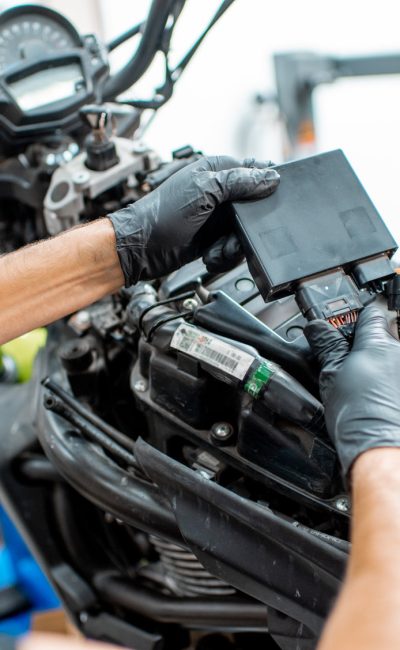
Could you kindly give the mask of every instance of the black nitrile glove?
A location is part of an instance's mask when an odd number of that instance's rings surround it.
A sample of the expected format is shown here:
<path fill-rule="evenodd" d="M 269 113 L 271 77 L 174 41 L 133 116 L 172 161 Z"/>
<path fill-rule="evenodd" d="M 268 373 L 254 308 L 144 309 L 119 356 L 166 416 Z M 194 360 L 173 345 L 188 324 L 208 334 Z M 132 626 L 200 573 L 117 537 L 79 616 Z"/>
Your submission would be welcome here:
<path fill-rule="evenodd" d="M 321 398 L 325 406 L 325 418 L 328 431 L 336 447 L 345 477 L 355 459 L 366 450 L 379 447 L 400 447 L 400 344 L 390 333 L 385 316 L 376 306 L 370 305 L 362 311 L 355 329 L 354 341 L 351 350 L 349 342 L 332 326 L 324 321 L 317 320 L 308 324 L 305 329 L 305 335 L 313 351 L 321 364 L 320 385 Z"/>
<path fill-rule="evenodd" d="M 222 272 L 236 265 L 243 255 L 238 241 L 232 231 L 232 221 L 225 202 L 234 200 L 263 198 L 272 193 L 278 186 L 279 174 L 270 168 L 271 162 L 258 162 L 253 159 L 240 162 L 227 156 L 201 158 L 177 172 L 147 196 L 109 216 L 114 227 L 119 258 L 127 287 L 141 279 L 151 279 L 161 277 L 179 268 L 188 262 L 201 256 L 210 272 Z"/>

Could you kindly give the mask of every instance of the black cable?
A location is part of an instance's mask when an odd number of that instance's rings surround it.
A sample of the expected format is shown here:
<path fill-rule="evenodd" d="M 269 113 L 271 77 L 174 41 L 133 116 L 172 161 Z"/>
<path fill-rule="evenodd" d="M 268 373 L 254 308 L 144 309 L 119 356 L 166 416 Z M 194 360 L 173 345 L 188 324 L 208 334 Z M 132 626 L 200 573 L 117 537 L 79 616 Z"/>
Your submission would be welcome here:
<path fill-rule="evenodd" d="M 178 4 L 180 5 L 182 0 L 153 0 L 149 12 L 137 50 L 133 56 L 124 67 L 115 74 L 107 79 L 103 94 L 103 101 L 114 100 L 114 98 L 131 87 L 140 79 L 149 67 L 153 60 L 155 55 L 162 45 L 165 30 L 170 14 L 174 11 L 174 7 Z"/>
<path fill-rule="evenodd" d="M 83 496 L 106 512 L 134 527 L 147 532 L 164 537 L 177 544 L 183 543 L 172 511 L 156 486 L 132 475 L 118 465 L 100 449 L 83 437 L 72 436 L 62 420 L 56 421 L 54 415 L 49 411 L 47 425 L 39 428 L 38 435 L 45 453 L 68 483 Z"/>
<path fill-rule="evenodd" d="M 150 329 L 146 337 L 147 342 L 151 342 L 153 336 L 157 329 L 170 322 L 176 320 L 180 318 L 184 319 L 192 315 L 192 311 L 187 311 L 189 312 L 184 312 L 168 317 L 156 322 Z"/>
<path fill-rule="evenodd" d="M 164 32 L 161 39 L 158 51 L 164 54 L 165 64 L 165 71 L 163 83 L 155 89 L 154 98 L 146 100 L 131 100 L 127 102 L 132 106 L 140 110 L 156 110 L 166 103 L 172 97 L 174 84 L 168 62 L 168 56 L 170 44 L 174 29 L 176 23 L 182 10 L 186 0 L 179 0 L 175 5 L 169 17 L 171 24 L 165 28 Z"/>
<path fill-rule="evenodd" d="M 129 29 L 125 32 L 114 38 L 107 46 L 108 53 L 114 50 L 122 44 L 139 33 L 143 27 L 145 23 L 142 22 Z"/>
<path fill-rule="evenodd" d="M 134 456 L 112 440 L 106 435 L 92 424 L 81 417 L 64 403 L 61 399 L 49 394 L 45 398 L 44 404 L 46 409 L 50 410 L 69 422 L 83 434 L 102 447 L 120 461 L 134 468 L 140 468 Z"/>
<path fill-rule="evenodd" d="M 157 302 L 144 309 L 139 318 L 138 323 L 138 329 L 141 334 L 146 337 L 146 334 L 143 328 L 143 320 L 146 315 L 155 308 L 169 304 L 173 302 L 176 302 L 187 299 L 195 294 L 195 290 L 191 290 L 186 292 L 185 292 L 163 300 Z M 180 313 L 177 317 L 181 316 Z"/>
<path fill-rule="evenodd" d="M 212 28 L 216 23 L 222 16 L 235 0 L 224 0 L 208 25 L 189 50 L 181 60 L 179 64 L 172 70 L 172 75 L 174 82 L 178 79 L 194 55 L 204 39 Z"/>
<path fill-rule="evenodd" d="M 129 451 L 132 451 L 133 445 L 133 441 L 126 435 L 107 423 L 98 416 L 86 408 L 74 397 L 66 391 L 57 383 L 49 377 L 47 377 L 42 381 L 42 385 L 56 395 L 75 412 L 123 447 Z"/>
<path fill-rule="evenodd" d="M 232 596 L 222 598 L 182 598 L 152 591 L 145 587 L 139 586 L 131 579 L 116 573 L 102 571 L 93 576 L 93 583 L 105 602 L 122 607 L 130 612 L 144 616 L 150 620 L 165 623 L 179 623 L 187 627 L 230 627 L 235 625 L 260 629 L 267 629 L 267 609 L 266 605 L 242 595 Z"/>
<path fill-rule="evenodd" d="M 148 100 L 125 100 L 123 103 L 143 110 L 148 109 L 156 110 L 164 105 L 172 96 L 175 83 L 178 80 L 204 39 L 212 28 L 235 0 L 224 0 L 205 29 L 192 46 L 173 70 L 170 69 L 168 63 L 168 50 L 174 25 L 169 30 L 165 30 L 164 37 L 166 33 L 166 44 L 161 48 L 164 53 L 166 66 L 165 79 L 163 85 L 157 88 L 155 94 L 155 98 Z"/>
<path fill-rule="evenodd" d="M 165 60 L 165 78 L 163 84 L 155 89 L 155 98 L 146 100 L 137 99 L 129 100 L 124 100 L 124 104 L 131 106 L 140 110 L 157 110 L 163 106 L 172 96 L 174 87 L 174 83 L 172 78 L 172 74 L 168 64 L 168 60 L 166 55 L 164 52 Z"/>

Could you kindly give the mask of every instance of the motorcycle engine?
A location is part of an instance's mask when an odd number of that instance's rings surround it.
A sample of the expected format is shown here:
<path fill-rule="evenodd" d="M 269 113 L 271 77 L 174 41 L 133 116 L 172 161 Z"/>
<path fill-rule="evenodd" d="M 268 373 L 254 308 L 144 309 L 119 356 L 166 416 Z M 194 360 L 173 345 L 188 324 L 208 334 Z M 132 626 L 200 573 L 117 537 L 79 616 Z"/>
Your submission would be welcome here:
<path fill-rule="evenodd" d="M 292 296 L 265 303 L 245 262 L 221 275 L 211 275 L 199 260 L 158 281 L 137 283 L 49 327 L 47 345 L 39 354 L 33 379 L 27 385 L 4 387 L 0 444 L 1 497 L 76 625 L 87 636 L 142 650 L 274 648 L 307 650 L 314 647 L 340 585 L 349 549 L 348 528 L 351 504 L 341 477 L 337 457 L 325 430 L 318 390 L 318 373 L 302 331 L 306 322 Z M 62 34 L 41 50 L 37 66 L 24 59 L 17 29 L 9 69 L 0 70 L 0 82 L 7 102 L 0 108 L 1 126 L 0 193 L 5 214 L 19 217 L 0 221 L 0 244 L 2 251 L 102 216 L 141 198 L 202 154 L 191 147 L 180 147 L 166 164 L 134 134 L 139 112 L 116 102 L 124 75 L 106 79 L 109 72 L 105 49 L 92 34 L 81 38 L 67 21 L 51 10 L 22 6 L 0 15 L 0 24 L 18 26 L 23 19 L 30 29 Z M 144 43 L 167 45 L 168 27 L 184 4 L 161 1 L 152 3 L 153 25 L 144 31 Z M 69 95 L 44 105 L 43 92 L 55 70 L 67 76 Z M 108 103 L 98 101 L 104 80 L 116 91 L 105 93 Z M 26 83 L 34 84 L 35 95 L 26 94 Z M 124 81 L 127 89 L 134 83 L 132 75 Z"/>

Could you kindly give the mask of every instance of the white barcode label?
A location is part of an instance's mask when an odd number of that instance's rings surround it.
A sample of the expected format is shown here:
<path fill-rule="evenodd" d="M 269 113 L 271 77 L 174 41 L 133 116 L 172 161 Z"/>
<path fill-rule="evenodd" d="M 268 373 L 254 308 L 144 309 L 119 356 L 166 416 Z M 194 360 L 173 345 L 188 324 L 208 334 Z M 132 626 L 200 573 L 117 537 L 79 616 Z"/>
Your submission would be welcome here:
<path fill-rule="evenodd" d="M 195 358 L 203 361 L 214 367 L 224 371 L 238 379 L 243 379 L 254 361 L 255 357 L 209 334 L 202 331 L 191 325 L 181 324 L 175 332 L 171 342 L 171 348 L 175 349 Z"/>

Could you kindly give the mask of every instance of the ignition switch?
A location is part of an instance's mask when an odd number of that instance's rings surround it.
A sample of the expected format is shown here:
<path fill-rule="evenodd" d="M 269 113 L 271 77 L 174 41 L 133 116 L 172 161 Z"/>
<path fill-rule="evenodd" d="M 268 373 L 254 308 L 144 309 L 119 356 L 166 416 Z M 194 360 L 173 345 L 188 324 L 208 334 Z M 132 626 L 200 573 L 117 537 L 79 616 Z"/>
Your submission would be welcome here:
<path fill-rule="evenodd" d="M 87 153 L 85 164 L 87 168 L 96 171 L 103 171 L 108 169 L 120 162 L 117 154 L 115 144 L 109 137 L 106 129 L 110 119 L 110 112 L 107 107 L 99 105 L 87 105 L 82 108 L 80 112 L 81 117 L 86 124 L 90 127 L 91 133 L 87 136 L 85 144 Z"/>

